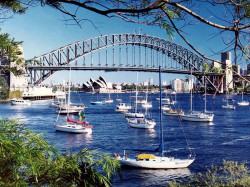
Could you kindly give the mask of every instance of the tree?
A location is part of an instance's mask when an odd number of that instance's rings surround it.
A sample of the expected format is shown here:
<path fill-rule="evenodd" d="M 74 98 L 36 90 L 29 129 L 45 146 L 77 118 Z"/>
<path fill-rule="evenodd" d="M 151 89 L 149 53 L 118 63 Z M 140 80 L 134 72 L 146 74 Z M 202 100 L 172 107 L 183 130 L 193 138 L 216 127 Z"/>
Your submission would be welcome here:
<path fill-rule="evenodd" d="M 5 100 L 9 98 L 9 88 L 7 83 L 4 77 L 0 76 L 0 100 Z"/>
<path fill-rule="evenodd" d="M 0 186 L 110 186 L 112 177 L 116 174 L 120 167 L 119 163 L 116 159 L 105 154 L 100 154 L 95 151 L 91 151 L 86 148 L 78 153 L 74 154 L 70 152 L 60 154 L 58 150 L 43 139 L 40 135 L 33 133 L 23 124 L 15 120 L 4 119 L 0 121 Z"/>
<path fill-rule="evenodd" d="M 10 35 L 6 33 L 1 33 L 0 31 L 0 65 L 4 65 L 0 67 L 0 71 L 11 72 L 15 74 L 16 75 L 20 75 L 24 73 L 21 69 L 20 67 L 25 65 L 23 64 L 24 60 L 20 55 L 22 55 L 22 51 L 20 49 L 20 45 L 23 43 L 15 40 L 14 38 L 10 38 Z M 15 14 L 22 14 L 26 12 L 27 7 L 21 6 L 23 5 L 19 2 L 14 0 L 2 0 L 0 3 L 0 24 L 9 19 Z M 13 66 L 11 66 L 11 61 L 17 63 Z"/>
<path fill-rule="evenodd" d="M 86 0 L 35 0 L 28 1 L 22 0 L 23 3 L 28 2 L 33 5 L 40 3 L 44 6 L 50 6 L 58 10 L 71 17 L 76 23 L 80 25 L 82 21 L 87 19 L 79 18 L 77 17 L 78 13 L 82 8 L 111 18 L 116 17 L 128 22 L 159 26 L 165 29 L 170 38 L 174 38 L 174 31 L 196 52 L 208 60 L 217 61 L 206 56 L 202 53 L 187 40 L 188 35 L 185 31 L 185 27 L 189 26 L 196 27 L 199 29 L 200 25 L 199 23 L 207 25 L 217 30 L 213 37 L 221 36 L 225 44 L 226 48 L 221 50 L 233 50 L 235 55 L 235 64 L 237 64 L 237 56 L 243 57 L 244 56 L 249 59 L 249 44 L 248 37 L 250 24 L 249 23 L 250 12 L 249 5 L 249 0 L 207 0 L 203 1 L 199 0 L 194 1 L 184 0 L 142 0 L 138 1 L 130 0 L 104 0 L 100 1 Z M 210 15 L 202 18 L 202 13 L 205 9 L 200 12 L 200 7 L 206 7 L 207 11 Z M 229 37 L 230 41 L 226 42 Z M 69 9 L 68 5 L 72 5 Z"/>
<path fill-rule="evenodd" d="M 22 5 L 19 1 L 13 0 L 1 0 L 0 3 L 0 23 L 2 23 L 10 18 L 15 14 L 21 14 L 25 13 L 25 12 L 27 8 L 27 7 L 22 6 Z"/>

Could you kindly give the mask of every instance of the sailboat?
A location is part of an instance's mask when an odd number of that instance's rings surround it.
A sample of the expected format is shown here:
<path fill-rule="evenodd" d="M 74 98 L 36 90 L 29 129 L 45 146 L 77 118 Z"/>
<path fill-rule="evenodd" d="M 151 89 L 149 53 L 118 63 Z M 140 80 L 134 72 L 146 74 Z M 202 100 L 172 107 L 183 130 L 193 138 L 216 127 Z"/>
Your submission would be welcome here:
<path fill-rule="evenodd" d="M 190 113 L 188 114 L 181 115 L 181 119 L 185 121 L 202 122 L 212 122 L 214 117 L 214 114 L 212 114 L 206 113 L 206 108 L 204 113 L 203 112 L 195 111 L 192 110 L 192 89 L 191 87 L 190 102 Z M 205 107 L 206 107 L 206 94 L 205 95 Z M 191 76 L 192 74 L 192 67 L 191 69 Z"/>
<path fill-rule="evenodd" d="M 110 92 L 109 94 L 109 98 L 103 101 L 106 103 L 113 103 L 113 101 L 110 96 Z"/>
<path fill-rule="evenodd" d="M 249 102 L 248 101 L 244 101 L 243 98 L 243 90 L 242 92 L 242 101 L 238 102 L 238 105 L 241 106 L 248 106 L 249 104 Z"/>
<path fill-rule="evenodd" d="M 147 85 L 146 98 L 146 102 L 144 103 L 142 103 L 142 107 L 145 108 L 152 108 L 152 103 L 150 102 L 148 102 L 148 87 Z"/>
<path fill-rule="evenodd" d="M 126 113 L 125 116 L 127 118 L 144 118 L 145 117 L 143 113 L 137 112 L 137 107 L 138 101 L 137 103 L 138 92 L 137 88 L 138 80 L 138 72 L 137 74 L 137 80 L 136 89 L 135 104 L 135 111 L 133 112 Z"/>
<path fill-rule="evenodd" d="M 58 118 L 58 116 L 56 122 L 54 126 L 54 127 L 56 131 L 60 131 L 74 133 L 92 133 L 92 125 L 88 125 L 90 124 L 86 121 L 82 121 L 85 117 L 85 116 L 81 110 L 79 113 L 79 120 L 77 121 L 69 118 L 69 114 L 70 108 L 69 110 L 70 96 L 70 85 L 69 88 L 68 103 L 68 106 L 66 110 L 68 111 L 66 119 L 66 123 L 59 125 L 57 124 Z M 71 77 L 71 67 L 70 69 L 70 76 L 69 81 Z M 60 112 L 58 115 L 59 116 Z"/>
<path fill-rule="evenodd" d="M 92 101 L 91 104 L 94 105 L 101 105 L 105 104 L 105 102 L 100 100 L 99 99 L 99 93 L 97 93 L 97 101 Z"/>
<path fill-rule="evenodd" d="M 116 152 L 114 155 L 119 162 L 124 165 L 140 168 L 161 169 L 170 169 L 185 168 L 187 167 L 194 162 L 195 158 L 191 155 L 186 159 L 177 159 L 173 157 L 167 157 L 163 156 L 164 152 L 163 136 L 162 117 L 161 107 L 162 103 L 161 98 L 161 68 L 159 65 L 159 69 L 160 99 L 160 113 L 159 111 L 160 117 L 160 136 L 161 134 L 159 147 L 155 149 L 125 149 L 123 155 L 124 156 L 119 156 Z M 135 158 L 131 158 L 127 157 L 126 150 L 143 151 L 148 152 L 148 151 L 157 153 L 156 152 L 160 153 L 160 157 L 153 154 L 140 154 L 136 157 Z"/>

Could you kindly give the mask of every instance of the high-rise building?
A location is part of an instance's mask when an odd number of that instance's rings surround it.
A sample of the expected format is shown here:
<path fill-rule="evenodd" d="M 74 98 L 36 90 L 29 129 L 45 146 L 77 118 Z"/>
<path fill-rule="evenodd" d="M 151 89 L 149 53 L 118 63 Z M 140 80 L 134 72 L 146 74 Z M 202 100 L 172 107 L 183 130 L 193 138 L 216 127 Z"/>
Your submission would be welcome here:
<path fill-rule="evenodd" d="M 153 85 L 153 78 L 151 76 L 149 79 L 149 85 Z"/>
<path fill-rule="evenodd" d="M 221 61 L 223 64 L 222 63 L 222 68 L 225 69 L 225 74 L 226 74 L 225 78 L 223 82 L 223 89 L 224 91 L 228 91 L 228 89 L 233 89 L 233 75 L 232 68 L 231 53 L 229 52 L 223 52 L 225 53 L 221 53 Z"/>
<path fill-rule="evenodd" d="M 183 90 L 183 80 L 179 79 L 174 79 L 171 84 L 172 88 L 173 91 L 178 92 L 182 92 Z"/>

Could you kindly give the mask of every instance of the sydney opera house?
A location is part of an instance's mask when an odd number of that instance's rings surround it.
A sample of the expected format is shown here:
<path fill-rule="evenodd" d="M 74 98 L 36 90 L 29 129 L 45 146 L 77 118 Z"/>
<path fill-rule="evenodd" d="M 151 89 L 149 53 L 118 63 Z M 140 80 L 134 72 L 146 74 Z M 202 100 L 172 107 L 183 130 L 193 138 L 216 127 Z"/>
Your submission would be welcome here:
<path fill-rule="evenodd" d="M 98 76 L 100 77 L 96 80 L 95 80 L 92 78 L 90 78 L 90 80 L 84 83 L 83 84 L 83 90 L 86 92 L 90 92 L 107 93 L 116 93 L 121 92 L 121 86 L 115 85 L 114 84 L 114 88 L 112 84 L 113 83 L 107 82 L 102 76 Z"/>

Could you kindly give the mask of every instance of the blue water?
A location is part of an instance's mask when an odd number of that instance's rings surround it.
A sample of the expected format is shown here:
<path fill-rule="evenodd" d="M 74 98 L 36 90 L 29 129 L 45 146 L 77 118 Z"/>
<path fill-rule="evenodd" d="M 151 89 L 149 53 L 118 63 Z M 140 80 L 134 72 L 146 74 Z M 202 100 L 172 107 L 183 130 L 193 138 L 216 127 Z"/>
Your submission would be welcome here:
<path fill-rule="evenodd" d="M 214 123 L 181 122 L 178 118 L 163 116 L 164 136 L 164 145 L 167 155 L 177 158 L 186 158 L 189 154 L 189 150 L 187 146 L 187 140 L 191 149 L 196 155 L 196 160 L 189 168 L 183 169 L 159 170 L 138 169 L 126 167 L 122 167 L 123 182 L 116 176 L 113 181 L 113 186 L 165 186 L 166 182 L 175 179 L 184 179 L 198 172 L 204 172 L 213 164 L 221 167 L 223 160 L 229 160 L 241 162 L 246 161 L 250 162 L 250 106 L 243 107 L 237 106 L 236 110 L 227 110 L 221 108 L 224 95 L 217 95 L 214 100 L 212 95 L 207 97 L 207 109 L 213 111 L 215 115 Z M 130 128 L 123 115 L 114 111 L 117 102 L 104 105 L 91 105 L 90 102 L 96 100 L 96 95 L 72 93 L 71 99 L 73 103 L 82 102 L 87 107 L 85 111 L 86 118 L 93 126 L 93 135 L 63 133 L 55 131 L 53 126 L 56 121 L 57 115 L 54 108 L 49 106 L 52 100 L 42 101 L 32 101 L 32 106 L 12 106 L 8 103 L 0 103 L 0 118 L 16 118 L 26 123 L 31 130 L 38 133 L 43 133 L 44 138 L 55 145 L 62 152 L 70 150 L 76 152 L 86 147 L 93 149 L 98 149 L 99 152 L 112 154 L 116 152 L 121 155 L 123 152 L 123 148 L 154 148 L 158 146 L 159 140 L 159 103 L 156 99 L 159 94 L 151 94 L 148 99 L 153 102 L 153 108 L 150 113 L 157 123 L 154 130 L 147 130 Z M 181 108 L 186 112 L 190 110 L 189 94 L 177 94 L 177 108 Z M 201 94 L 195 94 L 193 98 L 194 105 L 194 110 L 203 110 L 203 99 Z M 111 94 L 111 99 L 122 98 L 124 102 L 129 103 L 131 94 Z M 236 102 L 241 100 L 241 95 L 236 95 L 232 97 Z M 65 120 L 65 116 L 59 116 L 59 121 Z M 136 153 L 128 152 L 128 156 L 132 156 Z M 108 97 L 108 95 L 102 94 L 102 98 Z M 250 100 L 246 95 L 244 100 Z"/>

